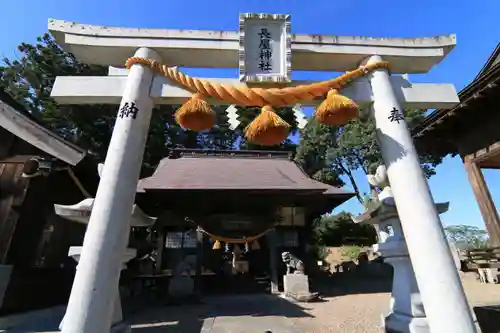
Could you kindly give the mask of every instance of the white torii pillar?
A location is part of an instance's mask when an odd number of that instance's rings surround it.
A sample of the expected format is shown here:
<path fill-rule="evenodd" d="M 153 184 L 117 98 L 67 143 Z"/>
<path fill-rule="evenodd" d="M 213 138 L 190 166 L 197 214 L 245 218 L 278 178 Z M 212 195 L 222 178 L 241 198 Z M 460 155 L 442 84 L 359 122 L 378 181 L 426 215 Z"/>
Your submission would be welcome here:
<path fill-rule="evenodd" d="M 430 327 L 432 333 L 475 333 L 476 329 L 467 300 L 437 213 L 431 193 L 421 167 L 417 153 L 402 114 L 402 110 L 392 88 L 387 70 L 380 69 L 368 74 L 374 100 L 372 110 L 376 125 L 377 136 L 400 218 L 408 249 Z M 381 56 L 372 56 L 366 60 L 366 64 L 381 61 Z"/>
<path fill-rule="evenodd" d="M 121 267 L 121 257 L 125 250 L 130 228 L 129 222 L 132 211 L 148 131 L 152 112 L 153 102 L 150 91 L 154 75 L 152 70 L 136 63 L 130 70 L 105 161 L 104 168 L 96 196 L 88 227 L 85 236 L 80 260 L 66 311 L 63 333 L 100 333 L 109 332 L 111 324 L 116 291 Z M 136 51 L 135 56 L 161 61 L 160 57 L 153 49 L 141 48 Z"/>

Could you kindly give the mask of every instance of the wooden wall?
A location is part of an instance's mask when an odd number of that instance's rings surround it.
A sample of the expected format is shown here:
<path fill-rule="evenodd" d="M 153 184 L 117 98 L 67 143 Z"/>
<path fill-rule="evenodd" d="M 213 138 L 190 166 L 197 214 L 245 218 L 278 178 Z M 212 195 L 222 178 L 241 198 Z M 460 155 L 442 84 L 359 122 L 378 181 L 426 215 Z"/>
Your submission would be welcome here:
<path fill-rule="evenodd" d="M 8 134 L 0 127 L 0 158 L 9 160 L 9 163 L 0 163 L 0 264 L 9 265 L 13 267 L 11 276 L 0 311 L 0 315 L 49 307 L 67 302 L 74 275 L 74 265 L 67 264 L 73 260 L 67 258 L 69 246 L 82 244 L 86 226 L 65 220 L 55 215 L 54 204 L 74 204 L 85 199 L 66 171 L 56 171 L 46 176 L 27 178 L 21 177 L 23 169 L 23 161 L 43 154 L 25 142 Z"/>
<path fill-rule="evenodd" d="M 2 163 L 0 166 L 0 264 L 7 264 L 7 255 L 10 248 L 19 218 L 19 210 L 23 203 L 29 184 L 29 180 L 21 177 L 23 166 L 22 164 L 12 164 Z"/>
<path fill-rule="evenodd" d="M 48 307 L 67 302 L 74 274 L 75 265 L 72 259 L 67 258 L 69 246 L 82 244 L 86 226 L 65 220 L 55 215 L 54 204 L 74 204 L 85 198 L 66 170 L 52 172 L 47 176 L 40 176 L 28 179 L 22 177 L 24 162 L 33 156 L 47 157 L 47 154 L 1 127 L 0 128 L 0 264 L 12 266 L 10 279 L 2 303 L 0 299 L 0 315 Z M 90 159 L 87 163 L 80 163 L 76 168 L 85 175 L 89 169 L 88 177 L 82 180 L 86 186 L 87 179 L 91 184 L 87 187 L 92 193 L 98 182 L 97 167 Z M 2 101 L 9 97 L 0 91 Z M 29 113 L 20 111 L 22 113 L 29 117 Z M 11 105 L 19 110 L 19 106 Z"/>
<path fill-rule="evenodd" d="M 13 265 L 13 269 L 0 314 L 14 313 L 48 307 L 66 303 L 71 289 L 75 266 L 67 256 L 68 251 L 70 246 L 77 246 L 82 244 L 86 226 L 62 219 L 55 214 L 53 205 L 57 203 L 64 204 L 74 204 L 84 198 L 72 182 L 66 171 L 57 171 L 46 177 L 37 177 L 29 179 L 25 179 L 18 177 L 22 171 L 22 165 L 12 164 L 0 165 L 1 169 L 11 171 L 3 174 L 2 193 L 9 193 L 4 191 L 4 185 L 11 183 L 19 184 L 15 193 L 2 198 L 2 217 L 9 215 L 17 218 L 5 219 L 0 221 L 3 227 L 0 232 L 1 239 L 9 239 L 8 246 L 2 243 L 3 264 Z M 8 213 L 7 205 L 12 202 Z"/>

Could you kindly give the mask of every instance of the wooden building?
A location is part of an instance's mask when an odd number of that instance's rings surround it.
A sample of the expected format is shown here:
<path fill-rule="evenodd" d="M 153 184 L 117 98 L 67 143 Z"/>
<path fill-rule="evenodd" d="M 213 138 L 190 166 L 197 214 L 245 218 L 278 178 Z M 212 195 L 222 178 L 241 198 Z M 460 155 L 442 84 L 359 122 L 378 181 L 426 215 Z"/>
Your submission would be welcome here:
<path fill-rule="evenodd" d="M 204 291 L 224 291 L 228 292 L 258 290 L 258 281 L 276 291 L 285 267 L 281 260 L 281 252 L 288 251 L 306 262 L 306 246 L 312 221 L 352 197 L 353 193 L 313 180 L 304 173 L 287 152 L 257 151 L 213 151 L 184 149 L 173 151 L 170 156 L 162 160 L 153 175 L 139 181 L 136 202 L 148 213 L 159 217 L 156 227 L 158 231 L 159 257 L 158 273 L 174 271 L 181 261 L 191 258 L 196 264 L 196 274 L 205 287 Z M 239 272 L 234 261 L 240 261 L 243 268 Z"/>
<path fill-rule="evenodd" d="M 4 314 L 46 307 L 66 302 L 72 283 L 74 268 L 66 269 L 68 246 L 81 244 L 84 233 L 84 227 L 65 221 L 54 214 L 54 203 L 73 203 L 95 194 L 98 182 L 97 169 L 85 151 L 62 139 L 42 126 L 8 95 L 4 91 L 0 91 L 0 314 Z"/>
<path fill-rule="evenodd" d="M 441 157 L 459 155 L 462 159 L 468 174 L 471 185 L 486 226 L 492 246 L 500 246 L 500 219 L 483 176 L 481 169 L 500 169 L 500 43 L 474 80 L 459 93 L 460 103 L 452 109 L 434 111 L 420 124 L 411 130 L 419 151 L 434 154 Z"/>

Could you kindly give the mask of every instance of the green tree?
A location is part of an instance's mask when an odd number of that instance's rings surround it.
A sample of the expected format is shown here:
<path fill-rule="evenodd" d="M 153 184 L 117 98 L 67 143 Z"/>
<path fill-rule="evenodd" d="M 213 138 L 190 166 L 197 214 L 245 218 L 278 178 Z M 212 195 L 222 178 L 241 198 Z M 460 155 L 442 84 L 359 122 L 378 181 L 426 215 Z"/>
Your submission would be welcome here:
<path fill-rule="evenodd" d="M 63 137 L 87 149 L 100 160 L 104 158 L 116 117 L 117 105 L 58 105 L 50 96 L 56 76 L 101 76 L 106 75 L 107 69 L 101 66 L 91 66 L 80 63 L 73 55 L 62 50 L 54 41 L 50 35 L 46 34 L 36 39 L 37 43 L 33 45 L 22 43 L 18 48 L 21 55 L 17 60 L 3 59 L 4 65 L 0 67 L 0 86 L 16 100 L 24 106 L 28 112 L 43 124 Z M 160 124 L 164 122 L 165 114 L 155 114 L 149 144 L 153 146 L 162 146 L 160 134 L 164 132 L 164 127 Z M 147 165 L 154 153 L 149 152 L 145 159 Z"/>
<path fill-rule="evenodd" d="M 343 172 L 340 165 L 332 162 L 328 158 L 328 152 L 337 145 L 336 140 L 339 129 L 337 127 L 325 125 L 311 119 L 306 126 L 300 133 L 301 139 L 296 151 L 295 160 L 303 169 L 308 175 L 317 180 L 335 186 L 344 186 L 343 182 L 339 177 Z"/>
<path fill-rule="evenodd" d="M 312 243 L 318 246 L 338 246 L 347 244 L 364 245 L 371 245 L 376 243 L 376 231 L 371 225 L 353 223 L 350 214 L 341 211 L 339 214 L 333 215 L 324 215 L 313 222 L 312 235 L 313 236 Z"/>
<path fill-rule="evenodd" d="M 296 160 L 301 164 L 308 174 L 323 181 L 330 180 L 343 176 L 347 177 L 360 203 L 365 203 L 365 199 L 354 176 L 354 171 L 362 170 L 365 175 L 374 172 L 376 167 L 384 162 L 377 141 L 375 124 L 373 120 L 364 121 L 357 119 L 352 121 L 341 127 L 323 125 L 312 119 L 301 133 L 302 140 L 297 150 Z M 423 154 L 420 158 L 425 175 L 429 177 L 435 173 L 434 168 L 440 163 L 441 159 Z M 423 120 L 425 110 L 405 110 L 405 119 L 409 127 Z"/>
<path fill-rule="evenodd" d="M 450 242 L 454 243 L 457 248 L 483 248 L 488 246 L 488 233 L 484 230 L 474 226 L 466 225 L 452 225 L 444 228 L 446 236 Z"/>
<path fill-rule="evenodd" d="M 344 245 L 341 247 L 341 251 L 342 259 L 351 260 L 356 260 L 360 257 L 359 256 L 362 251 L 362 247 L 358 245 Z"/>
<path fill-rule="evenodd" d="M 382 157 L 376 136 L 375 122 L 371 119 L 366 121 L 356 120 L 350 122 L 343 127 L 340 132 L 337 139 L 337 148 L 330 151 L 330 159 L 345 163 L 346 169 L 355 170 L 360 169 L 366 174 L 373 172 L 376 167 L 383 163 Z M 426 155 L 420 156 L 421 161 L 421 165 L 426 176 L 429 177 L 435 174 L 435 167 L 441 161 L 434 157 Z M 409 128 L 422 121 L 425 117 L 425 110 L 413 109 L 407 109 L 405 112 L 405 120 Z"/>

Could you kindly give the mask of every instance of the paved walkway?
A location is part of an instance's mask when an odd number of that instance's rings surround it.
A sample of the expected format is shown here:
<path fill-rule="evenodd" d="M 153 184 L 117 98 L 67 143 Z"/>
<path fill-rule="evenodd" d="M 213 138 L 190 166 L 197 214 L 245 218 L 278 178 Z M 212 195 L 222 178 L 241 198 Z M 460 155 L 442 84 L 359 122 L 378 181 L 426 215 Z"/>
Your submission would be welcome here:
<path fill-rule="evenodd" d="M 166 333 L 170 332 L 183 333 L 264 333 L 268 331 L 274 333 L 303 333 L 295 327 L 290 318 L 310 316 L 298 306 L 280 298 L 269 295 L 246 295 L 242 296 L 204 298 L 203 304 L 198 305 L 172 306 L 160 307 L 142 312 L 131 318 L 132 328 L 132 333 Z"/>
<path fill-rule="evenodd" d="M 132 333 L 251 333 L 303 333 L 294 326 L 291 319 L 310 316 L 297 305 L 278 297 L 263 294 L 231 296 L 206 297 L 201 304 L 196 304 L 164 306 L 146 309 L 128 319 L 132 326 Z M 54 308 L 40 316 L 31 316 L 15 329 L 11 329 L 0 332 L 11 333 L 52 333 L 59 332 L 58 326 L 64 314 L 64 307 Z"/>

